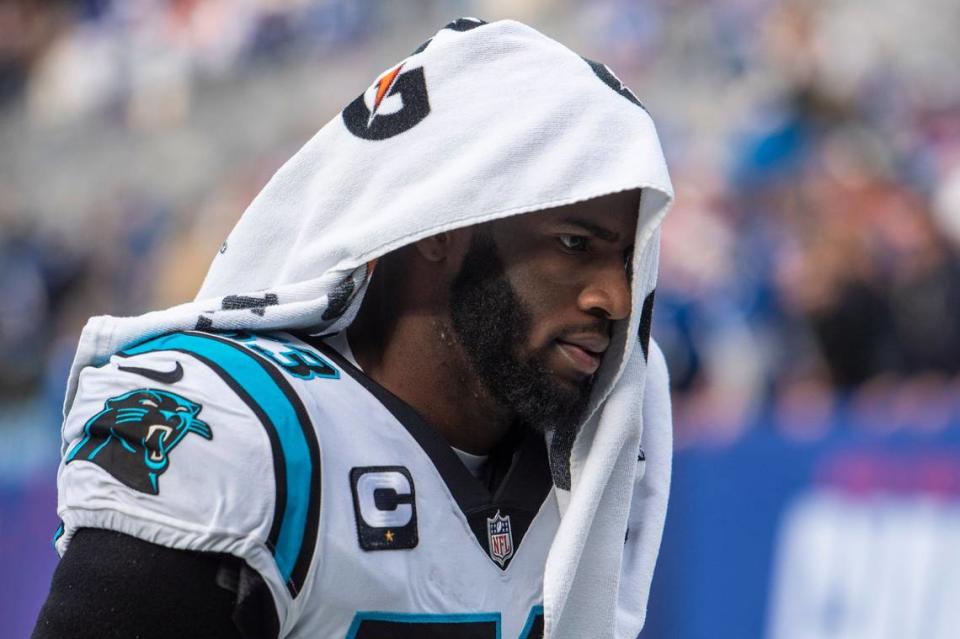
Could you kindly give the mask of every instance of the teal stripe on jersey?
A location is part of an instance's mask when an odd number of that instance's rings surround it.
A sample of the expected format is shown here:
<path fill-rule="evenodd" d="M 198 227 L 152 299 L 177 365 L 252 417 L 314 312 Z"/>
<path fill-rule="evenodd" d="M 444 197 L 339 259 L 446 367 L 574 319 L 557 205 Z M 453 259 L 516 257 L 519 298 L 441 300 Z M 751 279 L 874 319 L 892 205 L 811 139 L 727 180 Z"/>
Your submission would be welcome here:
<path fill-rule="evenodd" d="M 544 617 L 544 612 L 543 605 L 536 605 L 531 609 L 526 622 L 520 634 L 520 639 L 533 639 L 532 632 L 537 621 L 538 617 Z M 540 630 L 542 633 L 542 622 Z"/>
<path fill-rule="evenodd" d="M 134 355 L 157 351 L 174 350 L 195 354 L 218 365 L 237 382 L 263 410 L 275 427 L 284 459 L 287 497 L 274 555 L 279 570 L 285 582 L 289 583 L 302 546 L 309 506 L 312 468 L 308 443 L 296 411 L 286 393 L 267 372 L 253 354 L 212 337 L 190 333 L 175 333 L 155 339 L 125 350 L 124 355 Z"/>

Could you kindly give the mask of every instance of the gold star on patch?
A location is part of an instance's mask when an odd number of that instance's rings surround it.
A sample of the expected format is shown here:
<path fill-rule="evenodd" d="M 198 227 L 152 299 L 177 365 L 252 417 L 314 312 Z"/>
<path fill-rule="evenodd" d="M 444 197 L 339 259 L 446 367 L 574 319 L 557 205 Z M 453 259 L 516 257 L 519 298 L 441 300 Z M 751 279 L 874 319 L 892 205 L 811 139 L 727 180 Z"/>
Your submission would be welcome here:
<path fill-rule="evenodd" d="M 391 530 L 387 530 L 385 534 L 385 538 L 388 543 L 393 543 L 395 535 L 394 534 Z"/>

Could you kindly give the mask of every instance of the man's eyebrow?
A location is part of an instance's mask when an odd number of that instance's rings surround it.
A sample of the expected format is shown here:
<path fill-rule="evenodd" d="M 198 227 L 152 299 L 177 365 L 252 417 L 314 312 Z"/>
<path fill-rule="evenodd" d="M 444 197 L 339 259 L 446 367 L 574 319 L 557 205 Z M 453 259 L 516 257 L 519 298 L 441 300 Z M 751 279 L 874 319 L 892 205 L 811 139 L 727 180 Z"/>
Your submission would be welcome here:
<path fill-rule="evenodd" d="M 561 222 L 581 227 L 603 241 L 615 242 L 620 239 L 620 234 L 590 221 L 579 218 L 564 218 Z"/>

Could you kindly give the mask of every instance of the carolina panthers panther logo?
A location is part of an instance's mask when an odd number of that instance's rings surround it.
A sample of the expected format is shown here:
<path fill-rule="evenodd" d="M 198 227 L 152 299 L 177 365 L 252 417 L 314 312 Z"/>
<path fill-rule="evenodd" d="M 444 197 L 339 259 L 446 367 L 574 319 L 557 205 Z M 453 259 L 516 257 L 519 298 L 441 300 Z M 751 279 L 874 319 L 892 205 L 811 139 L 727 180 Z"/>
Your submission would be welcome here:
<path fill-rule="evenodd" d="M 166 471 L 169 465 L 169 454 L 187 434 L 192 432 L 210 441 L 213 436 L 210 426 L 197 418 L 202 406 L 173 393 L 149 389 L 139 389 L 107 400 L 103 410 L 92 417 L 84 426 L 84 438 L 68 453 L 66 464 L 79 460 L 90 461 L 100 466 L 130 488 L 149 494 L 158 494 L 158 476 Z"/>

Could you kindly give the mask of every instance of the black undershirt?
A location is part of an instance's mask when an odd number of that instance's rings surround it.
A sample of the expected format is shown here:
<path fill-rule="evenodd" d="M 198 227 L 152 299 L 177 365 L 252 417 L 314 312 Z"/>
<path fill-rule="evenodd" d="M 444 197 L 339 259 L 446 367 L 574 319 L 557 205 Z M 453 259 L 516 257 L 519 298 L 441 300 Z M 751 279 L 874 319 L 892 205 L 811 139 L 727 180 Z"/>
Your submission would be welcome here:
<path fill-rule="evenodd" d="M 261 577 L 242 560 L 230 555 L 179 550 L 157 545 L 114 531 L 85 528 L 77 531 L 54 573 L 50 593 L 41 610 L 32 639 L 72 638 L 83 639 L 202 637 L 212 639 L 247 639 L 278 636 L 279 624 L 272 597 Z"/>

